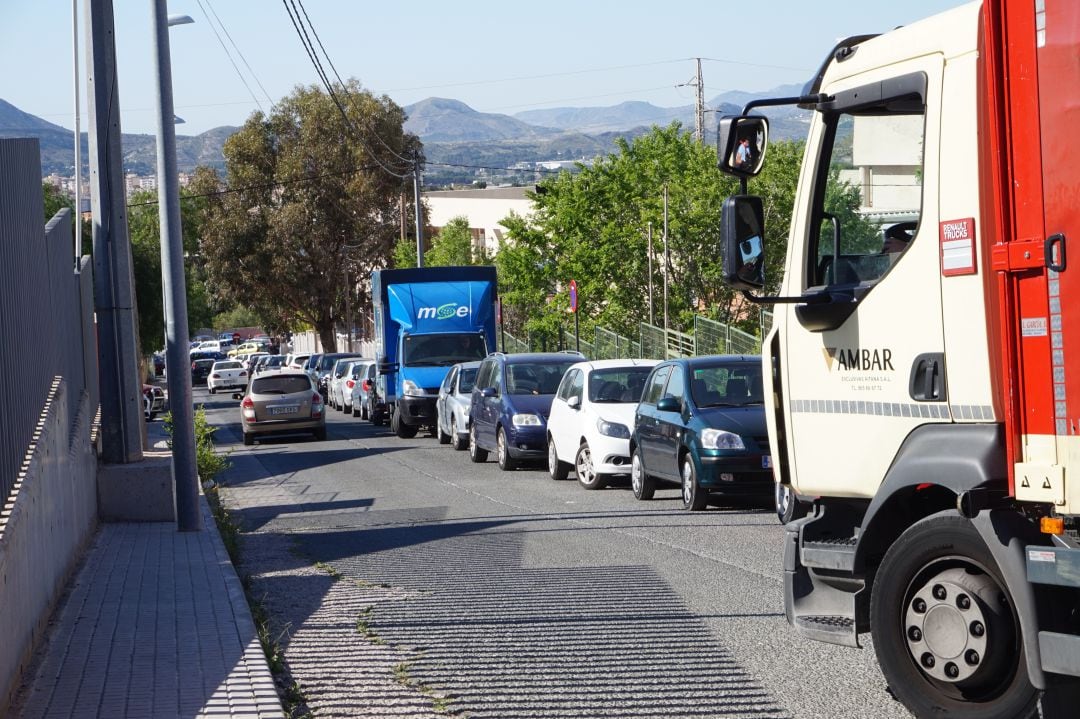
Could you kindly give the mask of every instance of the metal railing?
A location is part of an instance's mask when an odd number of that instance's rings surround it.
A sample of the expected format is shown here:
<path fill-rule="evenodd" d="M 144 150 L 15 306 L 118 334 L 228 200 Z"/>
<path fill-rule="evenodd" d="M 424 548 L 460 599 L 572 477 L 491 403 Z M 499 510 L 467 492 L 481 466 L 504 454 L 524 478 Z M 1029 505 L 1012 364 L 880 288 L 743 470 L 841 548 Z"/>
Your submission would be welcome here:
<path fill-rule="evenodd" d="M 597 326 L 594 331 L 594 359 L 637 358 L 641 356 L 641 341 L 633 341 L 609 329 Z"/>
<path fill-rule="evenodd" d="M 661 359 L 669 359 L 679 357 L 688 357 L 694 355 L 694 343 L 692 335 L 668 329 L 666 330 L 643 322 L 639 324 L 641 339 L 641 354 L 642 358 Z"/>
<path fill-rule="evenodd" d="M 39 146 L 37 140 L 0 140 L 0 267 L 4 268 L 0 294 L 0 365 L 9 370 L 0 374 L 0 498 L 0 506 L 8 499 L 36 430 L 50 389 L 59 376 L 67 383 L 64 398 L 67 422 L 75 424 L 84 395 L 87 391 L 91 418 L 96 412 L 98 385 L 95 337 L 92 323 L 93 311 L 92 274 L 87 257 L 80 258 L 78 273 L 73 263 L 72 213 L 64 208 L 44 226 Z M 85 432 L 90 433 L 90 421 L 86 421 Z"/>
<path fill-rule="evenodd" d="M 505 353 L 513 353 L 528 352 L 529 348 L 528 343 L 521 340 L 509 333 L 503 332 L 501 337 L 502 341 L 501 351 Z"/>

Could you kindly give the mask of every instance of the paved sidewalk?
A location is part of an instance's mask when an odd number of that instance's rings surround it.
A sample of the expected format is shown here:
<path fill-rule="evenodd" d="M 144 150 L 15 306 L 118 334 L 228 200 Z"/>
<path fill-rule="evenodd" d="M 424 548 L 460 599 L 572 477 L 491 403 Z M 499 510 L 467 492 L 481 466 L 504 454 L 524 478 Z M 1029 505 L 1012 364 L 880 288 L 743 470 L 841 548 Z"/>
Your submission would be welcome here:
<path fill-rule="evenodd" d="M 177 533 L 174 523 L 103 523 L 50 622 L 46 644 L 36 657 L 36 672 L 20 692 L 15 715 L 31 719 L 59 717 L 100 717 L 137 719 L 219 717 L 267 718 L 284 716 L 258 639 L 242 587 L 225 549 L 204 497 L 200 497 L 204 527 L 201 532 Z"/>

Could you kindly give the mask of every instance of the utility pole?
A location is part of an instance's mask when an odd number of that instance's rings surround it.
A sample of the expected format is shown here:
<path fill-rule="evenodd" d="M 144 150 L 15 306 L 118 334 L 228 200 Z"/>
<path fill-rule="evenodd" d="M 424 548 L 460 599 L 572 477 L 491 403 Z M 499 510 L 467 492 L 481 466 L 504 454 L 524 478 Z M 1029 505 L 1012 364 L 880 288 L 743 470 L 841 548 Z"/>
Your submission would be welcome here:
<path fill-rule="evenodd" d="M 654 307 L 654 281 L 653 258 L 652 225 L 651 220 L 647 227 L 648 259 L 648 297 L 649 319 L 649 324 L 655 326 Z"/>
<path fill-rule="evenodd" d="M 424 265 L 423 260 L 423 222 L 422 199 L 420 189 L 420 164 L 417 152 L 414 156 L 413 178 L 415 201 L 416 239 L 417 261 L 417 267 L 421 269 Z"/>
<path fill-rule="evenodd" d="M 664 329 L 666 334 L 669 327 L 668 299 L 669 295 L 669 267 L 670 263 L 668 225 L 668 187 L 665 182 L 663 189 L 663 224 L 664 222 L 663 235 L 664 267 L 663 280 L 663 299 Z"/>
<path fill-rule="evenodd" d="M 166 331 L 166 356 L 172 428 L 172 471 L 175 491 L 177 524 L 178 531 L 198 531 L 202 529 L 195 444 L 193 399 L 190 374 L 187 370 L 189 343 L 182 230 L 181 223 L 175 137 L 175 120 L 172 90 L 170 50 L 166 0 L 151 0 L 154 14 L 153 22 L 154 66 L 156 71 L 157 117 L 157 162 L 162 274 Z"/>
<path fill-rule="evenodd" d="M 704 144 L 705 129 L 704 128 L 704 89 L 703 82 L 701 58 L 696 58 L 696 112 L 695 135 L 699 144 Z"/>
<path fill-rule="evenodd" d="M 79 58 L 78 0 L 72 0 L 72 25 L 73 41 L 74 123 L 75 185 L 75 214 L 74 264 L 77 272 L 79 267 L 79 260 L 82 254 L 81 180 L 82 176 L 81 151 L 80 87 Z"/>
<path fill-rule="evenodd" d="M 112 0 L 95 0 L 86 4 L 88 110 L 92 118 L 89 128 L 90 183 L 92 188 L 94 290 L 97 321 L 103 458 L 107 463 L 129 463 L 141 460 L 144 429 L 143 402 L 138 364 L 139 350 L 131 250 L 128 232 L 121 151 L 120 104 L 116 72 L 115 33 Z M 179 366 L 173 365 L 170 371 L 186 373 L 185 362 Z"/>
<path fill-rule="evenodd" d="M 695 128 L 694 139 L 700 144 L 704 144 L 704 115 L 705 111 L 703 78 L 702 73 L 701 58 L 694 58 L 696 61 L 696 74 L 695 78 L 687 82 L 675 86 L 678 87 L 684 87 L 691 86 L 695 88 Z"/>
<path fill-rule="evenodd" d="M 348 259 L 346 251 L 346 266 L 344 270 L 345 282 L 345 300 L 346 322 L 347 344 L 347 352 L 353 352 L 353 328 L 350 295 L 351 297 L 351 289 L 349 285 L 349 274 L 347 264 Z"/>

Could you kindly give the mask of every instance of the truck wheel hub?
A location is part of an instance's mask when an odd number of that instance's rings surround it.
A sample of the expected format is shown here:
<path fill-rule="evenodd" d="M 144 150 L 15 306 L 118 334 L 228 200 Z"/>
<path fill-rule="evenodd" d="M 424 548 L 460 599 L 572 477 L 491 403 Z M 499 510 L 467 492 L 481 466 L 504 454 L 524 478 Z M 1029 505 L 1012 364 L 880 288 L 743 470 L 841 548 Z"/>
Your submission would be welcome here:
<path fill-rule="evenodd" d="M 952 568 L 938 573 L 929 578 L 908 600 L 904 618 L 905 636 L 909 650 L 915 662 L 925 674 L 939 681 L 955 683 L 970 679 L 984 665 L 990 633 L 990 622 L 984 609 L 986 600 L 998 594 L 995 582 L 986 574 L 973 574 L 961 568 Z"/>

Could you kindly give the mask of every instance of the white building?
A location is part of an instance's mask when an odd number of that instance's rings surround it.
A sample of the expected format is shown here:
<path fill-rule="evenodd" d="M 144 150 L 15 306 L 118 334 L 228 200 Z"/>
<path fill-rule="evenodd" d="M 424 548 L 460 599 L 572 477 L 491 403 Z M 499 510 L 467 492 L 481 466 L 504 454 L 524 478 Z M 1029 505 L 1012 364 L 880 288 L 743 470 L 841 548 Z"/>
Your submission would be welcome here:
<path fill-rule="evenodd" d="M 861 210 L 864 214 L 884 216 L 910 212 L 921 205 L 921 182 L 923 117 L 919 115 L 908 116 L 855 118 L 852 148 L 852 163 L 856 169 L 841 170 L 840 179 L 860 188 L 863 206 Z"/>
<path fill-rule="evenodd" d="M 424 195 L 430 213 L 425 223 L 432 228 L 441 229 L 453 218 L 463 216 L 468 218 L 475 249 L 484 249 L 490 255 L 495 255 L 508 230 L 501 223 L 512 211 L 523 218 L 532 215 L 532 203 L 525 195 L 532 187 L 503 187 L 493 188 L 428 192 Z"/>

